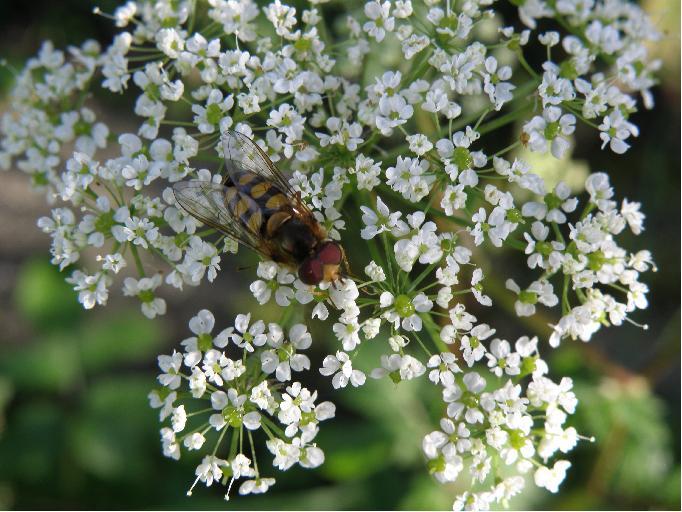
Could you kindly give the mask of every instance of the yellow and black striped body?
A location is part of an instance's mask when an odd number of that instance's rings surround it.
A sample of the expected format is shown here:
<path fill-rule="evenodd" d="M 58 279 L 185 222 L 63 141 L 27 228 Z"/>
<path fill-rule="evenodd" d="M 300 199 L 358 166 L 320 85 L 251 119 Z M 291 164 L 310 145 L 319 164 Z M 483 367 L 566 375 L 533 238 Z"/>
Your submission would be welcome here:
<path fill-rule="evenodd" d="M 297 265 L 312 253 L 318 241 L 308 224 L 302 222 L 296 217 L 294 206 L 290 198 L 275 185 L 256 173 L 247 171 L 238 171 L 226 183 L 225 202 L 230 213 L 252 232 L 267 242 L 271 247 L 273 261 Z"/>

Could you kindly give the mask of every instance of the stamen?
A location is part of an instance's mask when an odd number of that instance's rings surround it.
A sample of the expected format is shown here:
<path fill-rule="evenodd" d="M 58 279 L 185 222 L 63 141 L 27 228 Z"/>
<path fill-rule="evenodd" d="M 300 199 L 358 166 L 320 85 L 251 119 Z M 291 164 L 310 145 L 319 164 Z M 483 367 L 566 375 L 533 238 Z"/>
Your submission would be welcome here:
<path fill-rule="evenodd" d="M 625 317 L 625 320 L 631 324 L 642 329 L 646 331 L 647 330 L 649 329 L 649 325 L 647 324 L 641 324 L 636 322 L 628 317 Z"/>
<path fill-rule="evenodd" d="M 112 15 L 108 13 L 103 12 L 100 8 L 100 7 L 97 6 L 92 9 L 93 14 L 98 15 L 111 20 L 116 20 L 116 18 Z"/>
<path fill-rule="evenodd" d="M 194 488 L 198 482 L 199 480 L 199 476 L 197 476 L 189 490 L 187 491 L 186 495 L 188 496 L 192 496 L 192 493 Z"/>
<path fill-rule="evenodd" d="M 233 484 L 235 480 L 235 479 L 234 475 L 231 479 L 229 484 L 228 485 L 227 491 L 225 495 L 225 501 L 229 501 L 230 499 L 229 494 L 231 490 Z"/>
<path fill-rule="evenodd" d="M 0 67 L 3 67 L 9 70 L 16 79 L 19 75 L 19 71 L 5 59 L 3 58 L 1 59 L 0 60 Z"/>

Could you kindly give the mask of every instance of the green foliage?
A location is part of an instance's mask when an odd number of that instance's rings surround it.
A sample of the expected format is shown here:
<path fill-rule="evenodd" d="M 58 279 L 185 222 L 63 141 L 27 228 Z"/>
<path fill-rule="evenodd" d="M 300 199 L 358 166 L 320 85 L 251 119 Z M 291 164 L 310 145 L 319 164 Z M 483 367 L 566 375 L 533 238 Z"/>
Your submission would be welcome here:
<path fill-rule="evenodd" d="M 17 279 L 14 298 L 18 311 L 35 327 L 42 330 L 52 330 L 67 327 L 77 320 L 83 312 L 75 294 L 69 285 L 64 281 L 65 275 L 47 261 L 43 259 L 34 259 L 23 265 Z"/>
<path fill-rule="evenodd" d="M 76 343 L 71 336 L 64 334 L 56 334 L 43 340 L 37 341 L 22 349 L 18 349 L 5 355 L 0 362 L 0 372 L 10 378 L 19 389 L 28 391 L 65 392 L 74 387 L 81 376 Z"/>
<path fill-rule="evenodd" d="M 76 461 L 86 472 L 102 479 L 125 481 L 135 481 L 146 478 L 151 469 L 151 462 L 148 458 L 134 456 L 156 446 L 157 434 L 152 425 L 156 413 L 148 408 L 146 397 L 149 386 L 149 379 L 136 377 L 118 377 L 99 381 L 90 388 L 86 397 L 69 433 L 69 443 Z"/>
<path fill-rule="evenodd" d="M 576 386 L 576 391 L 581 397 L 581 413 L 584 418 L 585 430 L 594 434 L 601 448 L 593 473 L 596 486 L 620 497 L 645 498 L 658 496 L 660 484 L 666 480 L 672 469 L 671 441 L 662 403 L 652 393 L 646 382 L 639 380 L 625 382 L 606 380 L 596 387 Z"/>

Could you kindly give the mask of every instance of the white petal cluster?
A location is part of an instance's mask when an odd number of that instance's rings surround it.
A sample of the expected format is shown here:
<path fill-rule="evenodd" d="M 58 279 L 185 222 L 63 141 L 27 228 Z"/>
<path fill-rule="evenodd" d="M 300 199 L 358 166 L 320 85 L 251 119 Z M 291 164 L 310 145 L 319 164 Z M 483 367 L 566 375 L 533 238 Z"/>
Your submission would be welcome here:
<path fill-rule="evenodd" d="M 240 479 L 239 493 L 265 493 L 275 480 L 260 474 L 254 453 L 244 449 L 261 430 L 278 469 L 320 466 L 325 456 L 314 440 L 321 422 L 334 416 L 334 406 L 303 385 L 305 371 L 319 371 L 336 388 L 361 387 L 368 376 L 397 383 L 425 377 L 441 390 L 443 416 L 439 429 L 425 435 L 422 445 L 428 470 L 442 484 L 469 478 L 453 509 L 483 509 L 506 504 L 527 482 L 521 475 L 532 471 L 534 484 L 555 493 L 571 464 L 563 458 L 580 437 L 566 422 L 578 403 L 568 376 L 553 382 L 538 349 L 546 342 L 554 348 L 567 339 L 590 340 L 603 326 L 620 325 L 649 304 L 643 274 L 654 267 L 651 252 L 621 247 L 623 232 L 642 233 L 645 219 L 638 202 L 618 198 L 605 172 L 591 173 L 582 186 L 546 182 L 527 153 L 570 159 L 576 130 L 592 131 L 604 150 L 624 154 L 641 134 L 633 119 L 640 97 L 645 108 L 653 108 L 652 89 L 661 63 L 648 54 L 659 33 L 637 5 L 623 0 L 516 2 L 519 23 L 503 27 L 490 0 L 458 2 L 369 1 L 343 14 L 345 24 L 330 26 L 323 0 L 301 9 L 276 0 L 261 6 L 253 0 L 207 0 L 199 10 L 190 1 L 158 0 L 152 4 L 128 0 L 111 15 L 120 31 L 106 48 L 91 40 L 63 51 L 46 42 L 20 73 L 0 124 L 0 169 L 13 166 L 27 174 L 53 210 L 37 224 L 51 239 L 50 255 L 87 309 L 106 305 L 115 288 L 136 301 L 149 319 L 167 313 L 166 293 L 215 282 L 239 242 L 188 214 L 176 201 L 172 184 L 192 178 L 219 185 L 225 181 L 225 165 L 203 166 L 225 160 L 220 135 L 231 129 L 250 137 L 288 176 L 293 198 L 310 208 L 326 237 L 340 242 L 349 264 L 337 281 L 308 286 L 297 277 L 297 268 L 282 261 L 260 261 L 248 289 L 259 304 L 283 309 L 285 319 L 302 304 L 306 313 L 295 322 L 268 323 L 247 311 L 214 336 L 215 317 L 203 309 L 188 324 L 193 335 L 182 341 L 182 351 L 159 357 L 161 388 L 150 395 L 152 405 L 160 409 L 162 449 L 166 456 L 178 459 L 184 449 L 208 452 L 196 470 L 195 483 L 232 485 Z M 503 321 L 490 325 L 475 318 L 482 306 L 525 317 L 554 312 L 549 339 L 525 336 L 512 340 Z M 106 93 L 128 92 L 130 121 L 121 133 L 97 118 L 90 92 L 99 87 Z M 311 332 L 325 324 L 331 344 L 323 361 L 310 361 Z M 502 276 L 491 260 L 503 250 L 525 268 L 522 277 Z M 355 356 L 370 343 L 383 344 L 383 353 L 372 369 L 360 369 Z M 503 148 L 499 128 L 516 122 L 513 144 Z M 533 45 L 544 58 L 534 69 L 524 57 Z M 545 19 L 560 21 L 561 31 L 538 32 Z M 361 238 L 363 252 L 351 246 Z"/>
<path fill-rule="evenodd" d="M 286 336 L 281 326 L 275 323 L 251 322 L 250 314 L 238 315 L 233 325 L 214 335 L 215 318 L 209 310 L 202 310 L 188 322 L 193 336 L 182 341 L 183 351 L 159 356 L 158 363 L 162 372 L 157 379 L 162 386 L 148 394 L 151 406 L 160 409 L 160 421 L 171 423 L 161 429 L 162 448 L 166 456 L 179 460 L 183 447 L 190 451 L 206 449 L 210 454 L 205 456 L 196 470 L 196 479 L 188 495 L 199 481 L 210 487 L 215 482 L 228 486 L 226 500 L 234 481 L 243 479 L 238 490 L 240 494 L 265 491 L 275 481 L 260 474 L 253 449 L 253 436 L 261 434 L 274 457 L 273 463 L 279 470 L 287 470 L 295 464 L 308 468 L 319 466 L 324 460 L 324 452 L 314 441 L 321 422 L 334 417 L 336 407 L 330 402 L 317 402 L 317 392 L 306 388 L 298 381 L 292 382 L 292 372 L 311 368 L 307 356 L 296 352 L 310 347 L 312 338 L 303 324 L 293 324 Z M 252 365 L 259 358 L 262 364 Z M 239 448 L 238 454 L 230 446 Z"/>

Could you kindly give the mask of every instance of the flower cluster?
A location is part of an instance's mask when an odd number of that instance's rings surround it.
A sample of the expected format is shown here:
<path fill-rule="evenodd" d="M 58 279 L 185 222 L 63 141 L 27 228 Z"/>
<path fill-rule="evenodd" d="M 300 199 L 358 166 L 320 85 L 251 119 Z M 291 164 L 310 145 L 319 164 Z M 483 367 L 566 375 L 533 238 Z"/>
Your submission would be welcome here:
<path fill-rule="evenodd" d="M 455 499 L 454 508 L 479 509 L 505 503 L 527 485 L 524 475 L 532 471 L 535 484 L 555 493 L 571 463 L 562 458 L 581 437 L 566 422 L 578 403 L 569 377 L 554 378 L 538 350 L 543 341 L 556 348 L 565 339 L 589 340 L 602 326 L 619 325 L 646 306 L 648 289 L 640 274 L 655 268 L 649 250 L 629 251 L 618 242 L 625 229 L 640 235 L 644 219 L 639 203 L 617 198 L 605 172 L 593 173 L 578 190 L 547 178 L 524 159 L 528 152 L 549 153 L 548 158 L 568 158 L 576 129 L 592 130 L 604 149 L 623 154 L 640 132 L 632 120 L 640 95 L 646 108 L 654 107 L 651 92 L 660 63 L 648 57 L 646 44 L 660 37 L 640 8 L 624 0 L 515 2 L 524 31 L 495 12 L 492 1 L 371 0 L 330 31 L 323 0 L 300 11 L 277 0 L 260 9 L 253 0 L 129 1 L 110 15 L 122 30 L 105 49 L 91 41 L 61 52 L 47 42 L 17 77 L 10 109 L 3 115 L 0 166 L 23 170 L 50 203 L 61 202 L 37 225 L 52 237 L 52 262 L 66 272 L 85 309 L 106 305 L 112 287 L 121 284 L 124 295 L 136 298 L 149 318 L 166 313 L 163 288 L 194 286 L 215 280 L 225 254 L 237 252 L 237 241 L 189 215 L 175 200 L 172 184 L 187 179 L 224 183 L 222 134 L 231 129 L 252 138 L 290 176 L 290 183 L 332 240 L 348 241 L 347 226 L 356 225 L 370 255 L 345 246 L 352 270 L 364 267 L 364 274 L 308 286 L 297 277 L 296 269 L 264 259 L 249 289 L 259 304 L 276 303 L 286 319 L 294 306 L 310 304 L 305 322 L 327 321 L 337 342 L 319 368 L 335 388 L 363 386 L 368 376 L 353 364 L 367 339 L 386 346 L 370 377 L 401 381 L 427 377 L 443 394 L 441 429 L 423 437 L 424 464 L 440 483 L 470 476 L 469 490 Z M 251 433 L 262 428 L 278 468 L 319 466 L 324 455 L 313 443 L 319 422 L 334 415 L 331 404 L 315 404 L 315 395 L 293 379 L 315 366 L 304 353 L 311 343 L 306 324 L 279 326 L 238 315 L 233 327 L 212 338 L 213 317 L 204 310 L 189 325 L 196 336 L 183 342 L 184 351 L 160 358 L 162 388 L 150 398 L 172 425 L 161 430 L 165 454 L 179 458 L 181 446 L 199 450 L 212 434 L 215 447 L 196 470 L 198 482 L 244 479 L 239 492 L 264 492 L 273 481 L 258 474 Z M 521 318 L 557 309 L 547 340 L 526 336 L 510 342 L 499 327 L 477 320 L 479 310 L 508 305 Z M 95 87 L 134 95 L 132 111 L 141 119 L 135 133 L 116 133 L 96 117 L 88 91 Z M 481 255 L 503 248 L 528 267 L 522 278 L 503 277 Z M 517 139 L 503 147 L 497 129 L 515 122 Z M 536 68 L 525 59 L 530 46 L 547 56 Z M 400 64 L 362 66 L 379 55 Z M 175 391 L 187 383 L 192 401 Z M 554 30 L 538 32 L 538 20 Z"/>
<path fill-rule="evenodd" d="M 266 445 L 273 456 L 273 465 L 283 472 L 296 464 L 306 468 L 315 468 L 324 462 L 324 452 L 314 442 L 320 422 L 335 417 L 335 406 L 330 402 L 317 402 L 317 391 L 311 391 L 292 379 L 292 373 L 310 368 L 310 359 L 300 352 L 309 347 L 313 340 L 303 324 L 293 325 L 287 335 L 278 323 L 265 324 L 262 320 L 252 322 L 249 314 L 237 316 L 233 325 L 214 336 L 215 317 L 207 310 L 202 310 L 188 322 L 194 336 L 181 341 L 183 351 L 159 356 L 158 363 L 162 373 L 157 378 L 162 387 L 152 391 L 149 396 L 151 406 L 160 409 L 159 421 L 170 423 L 160 430 L 164 456 L 178 460 L 183 449 L 197 451 L 211 447 L 196 469 L 196 478 L 188 495 L 199 481 L 210 487 L 214 481 L 227 486 L 226 500 L 235 481 L 240 480 L 239 494 L 262 493 L 275 483 L 275 478 L 263 476 L 259 471 L 253 438 L 261 431 L 267 438 Z"/>

